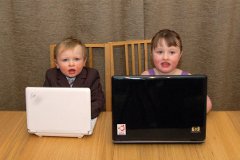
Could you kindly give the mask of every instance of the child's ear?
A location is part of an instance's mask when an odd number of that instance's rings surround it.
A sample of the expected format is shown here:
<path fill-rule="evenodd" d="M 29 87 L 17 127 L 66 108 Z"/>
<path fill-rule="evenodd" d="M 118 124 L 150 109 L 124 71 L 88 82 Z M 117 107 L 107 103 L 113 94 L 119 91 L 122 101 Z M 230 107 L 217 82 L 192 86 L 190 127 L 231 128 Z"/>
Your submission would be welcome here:
<path fill-rule="evenodd" d="M 181 51 L 180 55 L 180 59 L 183 53 L 183 51 Z"/>
<path fill-rule="evenodd" d="M 87 58 L 87 56 L 84 61 L 84 66 L 86 66 Z"/>
<path fill-rule="evenodd" d="M 55 61 L 56 68 L 60 69 L 59 68 L 59 66 L 55 58 L 54 63 Z"/>

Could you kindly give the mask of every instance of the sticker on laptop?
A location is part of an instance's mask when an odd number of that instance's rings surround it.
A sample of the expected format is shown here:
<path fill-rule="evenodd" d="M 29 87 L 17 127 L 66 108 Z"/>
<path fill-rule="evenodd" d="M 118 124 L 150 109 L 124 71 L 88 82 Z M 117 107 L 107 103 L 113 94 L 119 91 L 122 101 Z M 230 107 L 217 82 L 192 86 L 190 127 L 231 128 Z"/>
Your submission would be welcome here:
<path fill-rule="evenodd" d="M 126 135 L 126 124 L 117 124 L 117 135 Z"/>
<path fill-rule="evenodd" d="M 200 133 L 201 131 L 201 130 L 200 126 L 193 126 L 191 129 L 191 133 Z"/>

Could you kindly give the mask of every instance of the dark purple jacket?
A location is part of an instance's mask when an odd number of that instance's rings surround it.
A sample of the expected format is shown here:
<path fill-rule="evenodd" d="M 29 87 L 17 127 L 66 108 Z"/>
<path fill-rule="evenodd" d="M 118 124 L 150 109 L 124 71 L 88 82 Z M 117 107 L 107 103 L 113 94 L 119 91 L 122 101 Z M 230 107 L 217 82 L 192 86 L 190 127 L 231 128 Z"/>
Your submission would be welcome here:
<path fill-rule="evenodd" d="M 84 67 L 81 72 L 76 78 L 74 82 L 72 87 L 86 87 L 90 88 L 91 92 L 91 115 L 92 119 L 98 116 L 102 110 L 103 110 L 105 101 L 104 97 L 104 93 L 103 93 L 101 84 L 100 83 L 100 77 L 98 72 L 96 69 Z M 51 68 L 47 70 L 44 85 L 42 86 L 47 87 L 70 87 L 65 75 L 58 69 L 56 68 Z"/>

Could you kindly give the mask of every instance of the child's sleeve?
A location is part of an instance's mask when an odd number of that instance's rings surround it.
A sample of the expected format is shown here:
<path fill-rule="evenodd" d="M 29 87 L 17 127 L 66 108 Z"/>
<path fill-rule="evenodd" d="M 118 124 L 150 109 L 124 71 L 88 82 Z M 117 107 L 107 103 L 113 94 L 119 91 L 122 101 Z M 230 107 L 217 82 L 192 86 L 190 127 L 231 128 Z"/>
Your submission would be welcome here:
<path fill-rule="evenodd" d="M 96 70 L 96 75 L 92 85 L 91 88 L 91 107 L 92 119 L 98 116 L 103 109 L 104 107 L 105 101 L 104 94 L 102 90 L 102 86 L 100 82 L 100 77 L 98 72 Z"/>

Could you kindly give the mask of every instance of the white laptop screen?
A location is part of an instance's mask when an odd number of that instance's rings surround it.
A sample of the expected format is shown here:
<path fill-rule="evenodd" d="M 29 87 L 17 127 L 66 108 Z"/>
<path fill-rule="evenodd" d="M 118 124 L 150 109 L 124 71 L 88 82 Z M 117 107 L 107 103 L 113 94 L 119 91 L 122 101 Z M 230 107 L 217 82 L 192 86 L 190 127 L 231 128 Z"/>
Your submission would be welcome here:
<path fill-rule="evenodd" d="M 37 87 L 26 87 L 26 101 L 27 121 L 27 125 L 29 132 L 37 134 L 50 135 L 59 135 L 64 134 L 66 135 L 71 134 L 75 135 L 80 134 L 88 134 L 91 130 L 91 103 L 90 88 L 59 88 Z"/>

